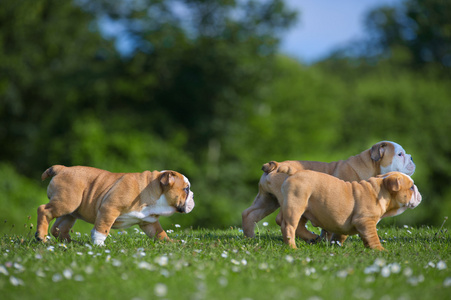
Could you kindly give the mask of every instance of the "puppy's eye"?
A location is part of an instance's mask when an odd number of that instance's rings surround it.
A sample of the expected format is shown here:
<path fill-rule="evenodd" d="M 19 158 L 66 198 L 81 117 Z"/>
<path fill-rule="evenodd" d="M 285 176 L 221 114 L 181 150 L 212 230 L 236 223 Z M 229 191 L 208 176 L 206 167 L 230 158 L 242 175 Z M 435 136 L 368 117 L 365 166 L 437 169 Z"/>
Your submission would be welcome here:
<path fill-rule="evenodd" d="M 185 188 L 184 187 L 184 191 L 187 193 L 189 193 L 189 186 Z"/>
<path fill-rule="evenodd" d="M 410 189 L 410 190 L 414 191 L 414 185 L 412 185 Z"/>
<path fill-rule="evenodd" d="M 399 154 L 398 152 L 398 156 L 400 156 L 400 157 L 404 155 L 401 151 Z"/>

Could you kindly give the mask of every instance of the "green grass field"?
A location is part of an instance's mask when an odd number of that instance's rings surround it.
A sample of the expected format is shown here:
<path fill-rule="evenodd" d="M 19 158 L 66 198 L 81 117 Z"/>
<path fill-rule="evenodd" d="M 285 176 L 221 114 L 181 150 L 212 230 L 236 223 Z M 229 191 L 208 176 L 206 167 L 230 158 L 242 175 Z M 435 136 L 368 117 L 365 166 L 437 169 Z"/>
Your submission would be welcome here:
<path fill-rule="evenodd" d="M 179 241 L 174 243 L 155 242 L 144 235 L 138 229 L 132 228 L 125 232 L 114 231 L 107 239 L 105 247 L 93 247 L 90 243 L 89 232 L 72 233 L 77 242 L 65 244 L 52 239 L 45 244 L 34 242 L 34 228 L 27 234 L 3 234 L 0 239 L 1 252 L 0 261 L 0 298 L 5 299 L 244 299 L 383 299 L 451 299 L 451 238 L 447 229 L 424 227 L 381 227 L 378 232 L 387 251 L 381 252 L 366 249 L 358 236 L 350 237 L 343 247 L 330 245 L 324 242 L 311 246 L 301 241 L 297 242 L 299 249 L 293 251 L 283 244 L 280 229 L 276 227 L 265 227 L 259 224 L 257 237 L 253 239 L 244 238 L 240 228 L 224 230 L 199 229 L 195 230 L 172 226 L 168 231 L 169 236 Z"/>

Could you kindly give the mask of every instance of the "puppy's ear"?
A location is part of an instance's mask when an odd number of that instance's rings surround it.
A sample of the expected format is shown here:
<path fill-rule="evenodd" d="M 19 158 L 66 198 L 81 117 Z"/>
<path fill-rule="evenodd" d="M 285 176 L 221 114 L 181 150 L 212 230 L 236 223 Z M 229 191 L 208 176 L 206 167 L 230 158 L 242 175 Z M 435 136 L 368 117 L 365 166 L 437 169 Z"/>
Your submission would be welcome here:
<path fill-rule="evenodd" d="M 278 167 L 278 163 L 275 161 L 271 161 L 267 163 L 262 166 L 262 170 L 267 174 L 268 174 L 273 171 Z"/>
<path fill-rule="evenodd" d="M 172 171 L 165 171 L 160 174 L 160 184 L 163 186 L 171 186 L 174 184 L 175 178 L 174 180 L 174 175 Z"/>
<path fill-rule="evenodd" d="M 384 184 L 386 188 L 390 191 L 397 192 L 401 189 L 401 186 L 400 177 L 396 175 L 391 175 L 383 179 Z"/>
<path fill-rule="evenodd" d="M 378 143 L 372 146 L 371 150 L 370 148 L 370 153 L 371 159 L 377 162 L 378 161 L 383 157 L 386 149 L 387 143 L 383 142 L 382 143 Z"/>

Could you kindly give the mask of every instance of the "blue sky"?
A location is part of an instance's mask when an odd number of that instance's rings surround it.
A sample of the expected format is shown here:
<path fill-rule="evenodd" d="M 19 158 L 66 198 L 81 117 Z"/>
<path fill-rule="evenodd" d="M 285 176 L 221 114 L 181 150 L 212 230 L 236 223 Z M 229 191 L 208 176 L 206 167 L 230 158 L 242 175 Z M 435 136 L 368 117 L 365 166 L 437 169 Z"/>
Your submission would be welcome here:
<path fill-rule="evenodd" d="M 384 5 L 393 5 L 403 2 L 399 0 L 292 0 L 285 0 L 286 4 L 290 7 L 300 11 L 297 24 L 293 26 L 290 30 L 283 34 L 280 48 L 280 52 L 296 58 L 305 63 L 311 63 L 324 57 L 336 48 L 345 45 L 349 42 L 364 37 L 365 33 L 364 20 L 367 12 L 372 9 Z"/>

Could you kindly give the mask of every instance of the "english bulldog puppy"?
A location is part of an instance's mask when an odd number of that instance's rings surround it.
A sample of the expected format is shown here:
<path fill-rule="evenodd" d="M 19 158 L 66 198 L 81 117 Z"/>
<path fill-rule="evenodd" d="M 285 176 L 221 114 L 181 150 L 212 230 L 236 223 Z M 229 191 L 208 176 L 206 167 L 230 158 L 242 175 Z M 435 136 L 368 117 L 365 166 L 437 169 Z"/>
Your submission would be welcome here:
<path fill-rule="evenodd" d="M 57 218 L 51 229 L 52 235 L 62 240 L 71 241 L 69 232 L 78 218 L 95 225 L 90 234 L 93 244 L 102 246 L 109 233 L 111 228 L 126 228 L 136 224 L 145 232 L 147 236 L 162 240 L 169 239 L 158 220 L 160 216 L 171 216 L 174 212 L 189 213 L 194 207 L 193 193 L 190 189 L 190 183 L 184 175 L 174 171 L 145 171 L 141 173 L 113 173 L 96 168 L 81 166 L 67 167 L 60 165 L 54 165 L 46 170 L 42 175 L 42 180 L 53 177 L 49 184 L 47 192 L 49 203 L 38 207 L 37 231 L 35 236 L 38 241 L 46 241 L 47 234 L 50 221 Z"/>
<path fill-rule="evenodd" d="M 324 162 L 308 161 L 290 161 L 278 162 L 272 161 L 263 165 L 262 169 L 264 173 L 260 178 L 258 194 L 250 207 L 243 211 L 242 216 L 242 226 L 244 235 L 248 237 L 255 237 L 254 233 L 255 223 L 272 213 L 281 206 L 283 199 L 281 192 L 281 187 L 286 178 L 290 175 L 302 170 L 312 170 L 332 175 L 346 181 L 356 181 L 365 180 L 371 177 L 393 171 L 398 171 L 410 175 L 414 174 L 415 168 L 411 155 L 407 154 L 401 145 L 394 142 L 387 141 L 383 141 L 375 144 L 369 149 L 347 159 L 328 163 Z M 277 224 L 281 225 L 283 216 L 280 211 L 276 219 Z M 301 219 L 298 227 L 304 227 L 306 220 Z M 323 236 L 331 237 L 329 233 L 324 232 Z"/>
<path fill-rule="evenodd" d="M 399 215 L 409 208 L 413 209 L 419 205 L 422 198 L 413 180 L 409 176 L 399 172 L 392 172 L 362 181 L 346 182 L 330 175 L 305 169 L 296 173 L 286 179 L 282 186 L 283 203 L 281 208 L 283 212 L 283 219 L 281 227 L 284 240 L 291 248 L 296 248 L 295 235 L 301 217 L 311 221 L 313 226 L 318 226 L 328 231 L 339 234 L 342 238 L 339 242 L 343 243 L 348 235 L 359 234 L 365 246 L 377 250 L 384 250 L 377 235 L 376 225 L 382 218 Z M 297 231 L 303 240 L 310 241 L 317 239 L 318 235 L 312 233 L 304 228 Z"/>

